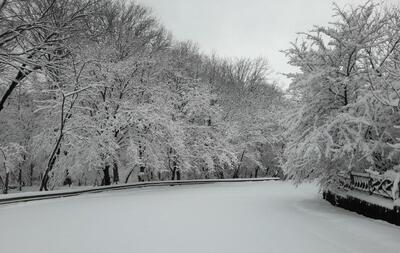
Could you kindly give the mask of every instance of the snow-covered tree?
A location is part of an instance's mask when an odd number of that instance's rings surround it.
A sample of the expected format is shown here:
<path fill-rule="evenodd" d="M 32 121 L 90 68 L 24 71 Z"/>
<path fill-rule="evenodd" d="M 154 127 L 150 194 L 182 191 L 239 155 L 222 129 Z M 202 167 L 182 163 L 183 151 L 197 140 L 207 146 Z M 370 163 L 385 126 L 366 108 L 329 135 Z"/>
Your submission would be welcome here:
<path fill-rule="evenodd" d="M 148 8 L 134 2 L 108 0 L 94 1 L 67 0 L 36 0 L 30 1 L 14 0 L 0 6 L 0 24 L 5 24 L 0 29 L 0 92 L 2 101 L 0 105 L 0 139 L 2 147 L 17 142 L 24 151 L 19 167 L 19 183 L 40 184 L 41 190 L 49 190 L 60 186 L 67 176 L 75 184 L 107 185 L 119 182 L 192 178 L 218 178 L 246 176 L 250 173 L 240 173 L 243 167 L 254 169 L 257 176 L 265 166 L 276 162 L 277 129 L 279 129 L 278 113 L 282 108 L 283 93 L 266 79 L 269 69 L 265 59 L 240 59 L 234 61 L 210 58 L 202 54 L 194 43 L 176 41 L 157 20 Z"/>
<path fill-rule="evenodd" d="M 0 163 L 3 168 L 4 172 L 5 173 L 1 173 L 4 175 L 4 179 L 0 175 L 0 181 L 3 186 L 3 193 L 6 194 L 8 193 L 9 184 L 10 178 L 10 174 L 14 172 L 16 169 L 20 167 L 23 160 L 23 158 L 25 151 L 24 147 L 16 143 L 10 143 L 4 146 L 0 146 Z"/>
<path fill-rule="evenodd" d="M 232 177 L 239 177 L 242 167 L 252 167 L 256 170 L 263 169 L 267 170 L 273 164 L 277 164 L 278 155 L 274 156 L 272 160 L 268 161 L 264 164 L 261 159 L 263 151 L 263 147 L 268 147 L 272 153 L 276 153 L 275 149 L 276 145 L 279 141 L 278 135 L 279 123 L 279 114 L 284 107 L 284 102 L 283 93 L 275 85 L 270 83 L 267 79 L 269 68 L 267 60 L 263 58 L 252 59 L 222 60 L 215 57 L 210 57 L 205 65 L 206 73 L 206 77 L 212 84 L 217 95 L 216 102 L 221 106 L 223 113 L 223 120 L 227 123 L 230 142 L 234 145 L 237 156 L 238 163 L 232 171 Z M 273 167 L 278 170 L 278 165 Z"/>
<path fill-rule="evenodd" d="M 33 0 L 29 1 L 17 0 L 11 1 L 3 1 L 0 10 L 0 72 L 2 76 L 3 85 L 0 86 L 0 112 L 1 112 L 19 84 L 32 73 L 39 71 L 48 75 L 52 75 L 63 67 L 63 63 L 64 59 L 69 57 L 74 40 L 80 40 L 85 26 L 84 18 L 92 12 L 95 1 L 89 0 L 67 0 L 63 1 L 55 0 L 50 1 L 44 0 Z"/>
<path fill-rule="evenodd" d="M 287 122 L 288 130 L 286 134 L 287 142 L 283 167 L 290 177 L 297 182 L 317 179 L 324 186 L 335 182 L 338 172 L 372 170 L 384 171 L 393 168 L 394 156 L 390 156 L 390 145 L 395 140 L 390 132 L 397 117 L 396 88 L 391 87 L 399 82 L 390 75 L 391 71 L 387 68 L 399 48 L 398 13 L 396 9 L 387 9 L 368 1 L 365 5 L 344 9 L 334 6 L 336 20 L 327 27 L 316 26 L 310 33 L 305 33 L 286 52 L 291 64 L 299 68 L 300 72 L 289 75 L 293 81 L 290 88 L 291 96 L 297 103 L 293 114 L 289 116 Z"/>

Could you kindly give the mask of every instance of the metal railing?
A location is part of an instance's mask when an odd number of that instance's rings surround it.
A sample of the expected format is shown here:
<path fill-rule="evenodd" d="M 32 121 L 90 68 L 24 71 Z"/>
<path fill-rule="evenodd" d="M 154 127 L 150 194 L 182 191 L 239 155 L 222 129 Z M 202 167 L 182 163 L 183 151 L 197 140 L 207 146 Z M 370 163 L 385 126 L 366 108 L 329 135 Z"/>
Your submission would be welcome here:
<path fill-rule="evenodd" d="M 356 190 L 366 192 L 371 195 L 375 195 L 395 200 L 400 198 L 398 191 L 394 192 L 395 183 L 395 179 L 388 177 L 384 175 L 378 175 L 367 173 L 363 173 L 351 172 L 344 174 L 339 174 L 339 186 L 347 190 Z M 395 188 L 399 189 L 398 187 Z"/>

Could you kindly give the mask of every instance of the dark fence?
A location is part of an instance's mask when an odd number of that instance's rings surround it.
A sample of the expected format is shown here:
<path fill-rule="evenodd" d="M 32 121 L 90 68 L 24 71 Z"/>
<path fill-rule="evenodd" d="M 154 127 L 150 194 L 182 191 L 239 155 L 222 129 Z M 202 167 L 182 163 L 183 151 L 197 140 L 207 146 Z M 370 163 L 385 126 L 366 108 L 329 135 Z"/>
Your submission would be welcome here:
<path fill-rule="evenodd" d="M 384 198 L 392 199 L 394 201 L 400 198 L 399 191 L 399 182 L 397 182 L 395 176 L 379 175 L 372 174 L 368 173 L 358 173 L 352 172 L 348 174 L 339 174 L 339 187 L 346 190 L 356 190 L 362 192 L 368 193 L 370 195 L 375 195 Z"/>
<path fill-rule="evenodd" d="M 143 182 L 128 184 L 117 185 L 98 187 L 89 188 L 72 190 L 61 191 L 47 192 L 38 192 L 22 194 L 23 195 L 17 194 L 17 196 L 13 196 L 13 194 L 7 195 L 0 195 L 0 205 L 8 204 L 41 200 L 58 198 L 69 197 L 85 194 L 93 193 L 97 193 L 109 191 L 132 189 L 148 187 L 172 186 L 187 185 L 196 185 L 218 183 L 248 182 L 276 181 L 281 179 L 277 178 L 251 178 L 249 179 L 241 178 L 239 179 L 220 179 L 198 180 L 187 180 L 173 181 Z"/>
<path fill-rule="evenodd" d="M 324 199 L 328 201 L 333 205 L 358 213 L 371 218 L 383 220 L 400 226 L 400 209 L 399 180 L 396 175 L 378 175 L 367 173 L 353 173 L 339 175 L 339 185 L 335 188 L 325 190 L 323 194 Z M 373 198 L 369 198 L 369 196 L 373 196 Z"/>

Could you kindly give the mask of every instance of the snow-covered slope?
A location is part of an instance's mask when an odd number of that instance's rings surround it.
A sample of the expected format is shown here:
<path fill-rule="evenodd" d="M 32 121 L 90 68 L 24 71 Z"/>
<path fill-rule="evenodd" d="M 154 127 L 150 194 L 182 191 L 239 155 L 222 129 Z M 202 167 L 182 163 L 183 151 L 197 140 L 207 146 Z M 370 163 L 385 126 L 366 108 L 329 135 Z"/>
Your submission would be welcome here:
<path fill-rule="evenodd" d="M 276 182 L 259 182 L 255 183 L 223 183 L 210 185 L 182 186 L 140 189 L 80 196 L 63 199 L 49 200 L 4 206 L 0 206 L 0 238 L 1 252 L 39 253 L 85 253 L 92 252 L 101 253 L 120 252 L 155 253 L 159 252 L 188 253 L 283 252 L 325 253 L 352 252 L 375 253 L 379 252 L 396 253 L 400 252 L 400 228 L 380 221 L 372 220 L 344 210 L 333 207 L 321 198 L 316 187 L 311 185 L 296 188 L 288 183 Z"/>

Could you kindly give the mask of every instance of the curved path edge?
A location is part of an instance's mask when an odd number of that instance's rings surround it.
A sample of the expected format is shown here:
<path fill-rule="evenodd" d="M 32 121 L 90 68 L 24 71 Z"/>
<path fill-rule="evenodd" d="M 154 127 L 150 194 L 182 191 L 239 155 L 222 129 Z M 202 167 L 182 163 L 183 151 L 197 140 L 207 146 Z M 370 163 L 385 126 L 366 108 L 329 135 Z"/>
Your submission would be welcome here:
<path fill-rule="evenodd" d="M 209 184 L 218 183 L 249 182 L 274 181 L 280 180 L 281 179 L 272 177 L 270 178 L 256 178 L 222 179 L 194 180 L 167 181 L 163 181 L 141 182 L 128 184 L 114 185 L 109 186 L 93 187 L 82 189 L 65 190 L 46 192 L 32 192 L 24 194 L 17 196 L 12 196 L 16 194 L 11 194 L 8 196 L 2 196 L 0 199 L 0 205 L 34 201 L 50 199 L 69 197 L 76 196 L 84 194 L 93 193 L 98 193 L 102 192 L 111 191 L 150 187 L 170 186 L 191 185 Z"/>

